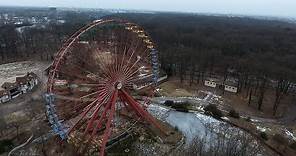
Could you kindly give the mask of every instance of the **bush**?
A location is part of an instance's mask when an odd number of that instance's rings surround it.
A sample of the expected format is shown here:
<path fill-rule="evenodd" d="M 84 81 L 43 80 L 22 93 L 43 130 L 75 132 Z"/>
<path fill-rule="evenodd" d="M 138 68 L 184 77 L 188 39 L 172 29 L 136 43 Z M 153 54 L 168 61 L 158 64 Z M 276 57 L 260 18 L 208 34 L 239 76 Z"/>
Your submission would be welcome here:
<path fill-rule="evenodd" d="M 166 100 L 164 103 L 164 105 L 168 106 L 177 110 L 178 111 L 184 112 L 188 112 L 189 110 L 188 105 L 189 107 L 189 103 L 188 102 L 184 102 L 176 103 L 175 102 L 170 100 Z"/>
<path fill-rule="evenodd" d="M 176 125 L 174 128 L 175 131 L 179 131 L 179 129 Z"/>
<path fill-rule="evenodd" d="M 236 118 L 238 118 L 236 119 L 240 118 L 240 116 L 238 112 L 237 112 L 233 109 L 231 110 L 230 111 L 228 115 L 231 117 Z"/>
<path fill-rule="evenodd" d="M 174 101 L 170 100 L 166 100 L 164 103 L 164 105 L 169 106 L 170 106 L 174 105 Z"/>
<path fill-rule="evenodd" d="M 249 117 L 248 116 L 245 120 L 248 122 L 251 122 L 251 118 Z"/>
<path fill-rule="evenodd" d="M 265 140 L 268 140 L 268 135 L 264 132 L 260 132 L 260 137 Z"/>
<path fill-rule="evenodd" d="M 296 150 L 296 142 L 295 140 L 292 144 L 291 143 L 289 147 L 293 149 L 294 150 Z"/>
<path fill-rule="evenodd" d="M 178 111 L 184 112 L 188 112 L 189 111 L 188 106 L 188 104 L 184 103 L 178 103 L 171 106 L 171 107 L 177 110 Z"/>
<path fill-rule="evenodd" d="M 205 111 L 205 114 L 210 115 L 217 119 L 221 119 L 222 115 L 223 117 L 223 112 L 222 114 L 221 110 L 218 109 L 216 105 L 212 104 L 207 105 L 204 109 Z"/>

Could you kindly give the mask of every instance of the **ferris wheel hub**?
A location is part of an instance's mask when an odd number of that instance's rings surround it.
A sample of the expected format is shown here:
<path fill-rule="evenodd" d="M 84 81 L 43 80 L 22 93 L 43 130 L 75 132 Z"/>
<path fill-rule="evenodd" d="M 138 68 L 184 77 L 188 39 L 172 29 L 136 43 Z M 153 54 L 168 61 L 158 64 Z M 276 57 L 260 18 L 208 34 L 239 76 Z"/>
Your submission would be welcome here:
<path fill-rule="evenodd" d="M 115 88 L 119 90 L 123 87 L 123 86 L 121 82 L 118 82 L 115 84 Z"/>

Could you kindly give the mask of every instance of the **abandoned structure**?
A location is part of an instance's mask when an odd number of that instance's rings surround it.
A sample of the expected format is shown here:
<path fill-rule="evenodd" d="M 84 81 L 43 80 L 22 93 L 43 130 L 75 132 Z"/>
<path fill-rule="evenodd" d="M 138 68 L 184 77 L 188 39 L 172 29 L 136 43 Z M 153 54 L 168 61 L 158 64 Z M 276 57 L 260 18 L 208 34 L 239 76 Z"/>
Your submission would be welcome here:
<path fill-rule="evenodd" d="M 226 79 L 224 83 L 224 90 L 229 92 L 236 93 L 238 92 L 238 81 L 235 79 Z"/>
<path fill-rule="evenodd" d="M 26 75 L 22 77 L 16 77 L 16 81 L 11 83 L 12 82 L 6 82 L 0 87 L 2 87 L 2 91 L 0 88 L 0 103 L 3 103 L 8 101 L 22 94 L 26 93 L 34 88 L 38 83 L 38 79 L 36 74 L 32 72 L 31 72 Z"/>
<path fill-rule="evenodd" d="M 216 78 L 206 78 L 204 84 L 206 86 L 214 88 L 219 87 L 217 86 L 222 84 L 220 79 Z"/>
<path fill-rule="evenodd" d="M 222 78 L 206 78 L 204 82 L 204 85 L 209 87 L 216 88 L 220 88 L 228 92 L 237 93 L 238 91 L 238 80 L 233 78 L 226 78 L 228 79 L 224 80 L 224 82 Z"/>

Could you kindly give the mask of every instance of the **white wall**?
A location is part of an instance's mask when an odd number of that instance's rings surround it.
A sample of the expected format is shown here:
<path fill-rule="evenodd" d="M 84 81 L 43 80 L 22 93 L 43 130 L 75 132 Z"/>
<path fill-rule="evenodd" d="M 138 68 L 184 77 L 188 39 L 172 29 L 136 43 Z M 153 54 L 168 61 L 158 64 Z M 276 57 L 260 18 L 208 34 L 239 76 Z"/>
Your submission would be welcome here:
<path fill-rule="evenodd" d="M 237 93 L 237 87 L 225 85 L 224 90 L 230 92 Z"/>
<path fill-rule="evenodd" d="M 215 88 L 217 86 L 216 82 L 211 81 L 207 80 L 205 80 L 205 84 L 203 85 Z"/>
<path fill-rule="evenodd" d="M 8 95 L 4 95 L 6 96 L 0 97 L 0 103 L 2 103 L 6 102 L 10 100 L 10 97 Z"/>

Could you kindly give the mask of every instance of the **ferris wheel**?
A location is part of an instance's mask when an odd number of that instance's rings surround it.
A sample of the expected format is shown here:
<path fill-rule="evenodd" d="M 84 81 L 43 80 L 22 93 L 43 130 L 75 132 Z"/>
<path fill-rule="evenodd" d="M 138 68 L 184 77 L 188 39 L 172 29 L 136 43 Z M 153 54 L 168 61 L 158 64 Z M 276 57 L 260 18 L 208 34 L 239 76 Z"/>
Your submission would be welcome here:
<path fill-rule="evenodd" d="M 116 19 L 106 19 L 104 20 L 97 20 L 83 27 L 73 34 L 63 45 L 56 55 L 50 70 L 47 83 L 46 108 L 48 119 L 53 129 L 62 139 L 74 144 L 76 147 L 87 146 L 94 147 L 98 149 L 100 155 L 104 155 L 106 146 L 112 139 L 121 135 L 130 125 L 142 119 L 160 129 L 162 129 L 158 122 L 146 111 L 145 107 L 149 102 L 157 83 L 159 71 L 159 67 L 157 55 L 157 51 L 154 44 L 148 34 L 138 25 L 124 20 Z"/>

